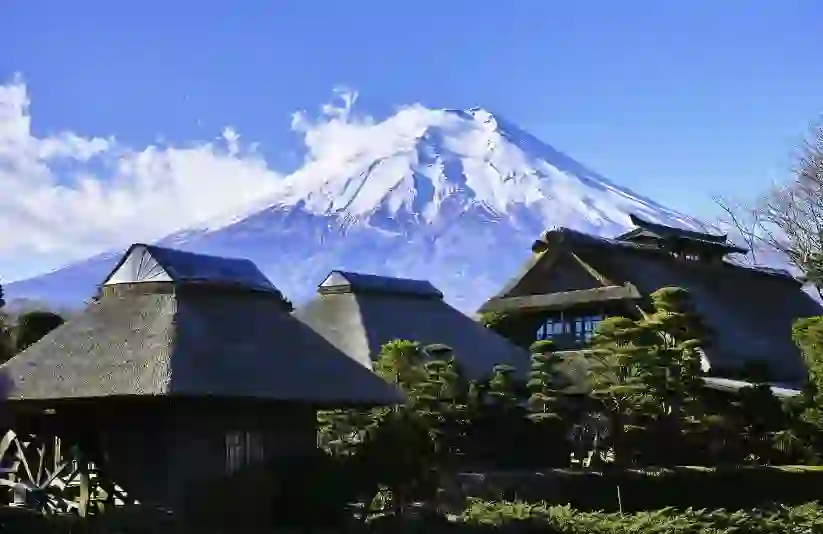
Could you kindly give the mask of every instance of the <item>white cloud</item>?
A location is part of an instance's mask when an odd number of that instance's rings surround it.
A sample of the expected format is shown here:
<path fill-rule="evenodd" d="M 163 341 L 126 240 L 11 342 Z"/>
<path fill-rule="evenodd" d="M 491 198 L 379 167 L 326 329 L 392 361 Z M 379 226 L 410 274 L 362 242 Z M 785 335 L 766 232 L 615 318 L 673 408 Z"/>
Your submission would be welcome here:
<path fill-rule="evenodd" d="M 281 178 L 255 150 L 254 145 L 244 145 L 235 129 L 226 127 L 218 139 L 186 144 L 185 148 L 166 144 L 137 148 L 125 146 L 113 137 L 84 137 L 69 131 L 39 138 L 32 132 L 28 93 L 23 79 L 18 76 L 6 85 L 0 85 L 0 281 L 35 274 L 37 270 L 84 257 L 112 247 L 124 246 L 131 242 L 156 239 L 176 230 L 224 212 L 232 206 L 254 201 L 271 193 Z"/>
<path fill-rule="evenodd" d="M 353 109 L 358 97 L 357 92 L 347 88 L 338 87 L 334 92 L 340 101 L 337 105 L 330 103 L 323 105 L 319 119 L 312 120 L 303 112 L 294 113 L 292 117 L 292 130 L 302 135 L 307 152 L 306 163 L 321 161 L 325 164 L 334 165 L 366 152 L 373 154 L 390 154 L 400 147 L 408 145 L 409 140 L 423 134 L 428 127 L 442 121 L 442 111 L 428 109 L 417 103 L 400 108 L 396 114 L 379 122 L 367 115 L 355 115 Z"/>

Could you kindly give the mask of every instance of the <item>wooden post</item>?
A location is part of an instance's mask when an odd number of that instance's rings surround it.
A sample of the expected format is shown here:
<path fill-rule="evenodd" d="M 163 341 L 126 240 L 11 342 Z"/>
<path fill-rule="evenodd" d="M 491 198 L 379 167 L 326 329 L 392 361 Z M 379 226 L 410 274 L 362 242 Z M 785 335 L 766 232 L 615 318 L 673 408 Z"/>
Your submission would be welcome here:
<path fill-rule="evenodd" d="M 617 496 L 618 500 L 619 512 L 622 516 L 623 514 L 623 507 L 620 486 L 618 483 L 617 488 Z"/>

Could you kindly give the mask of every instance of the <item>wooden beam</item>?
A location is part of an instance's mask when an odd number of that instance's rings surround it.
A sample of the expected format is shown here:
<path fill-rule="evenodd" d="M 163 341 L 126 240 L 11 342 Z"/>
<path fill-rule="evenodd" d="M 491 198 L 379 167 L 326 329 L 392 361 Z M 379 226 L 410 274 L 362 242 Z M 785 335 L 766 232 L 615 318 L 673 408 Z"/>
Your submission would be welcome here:
<path fill-rule="evenodd" d="M 590 275 L 597 280 L 606 287 L 611 286 L 616 286 L 617 284 L 597 270 L 588 263 L 581 258 L 577 253 L 571 253 L 571 255 L 588 273 Z"/>
<path fill-rule="evenodd" d="M 481 311 L 486 312 L 554 310 L 561 310 L 578 304 L 616 300 L 633 300 L 642 297 L 636 287 L 630 284 L 620 286 L 609 286 L 583 290 L 578 290 L 548 294 L 532 295 L 491 299 L 482 307 Z"/>

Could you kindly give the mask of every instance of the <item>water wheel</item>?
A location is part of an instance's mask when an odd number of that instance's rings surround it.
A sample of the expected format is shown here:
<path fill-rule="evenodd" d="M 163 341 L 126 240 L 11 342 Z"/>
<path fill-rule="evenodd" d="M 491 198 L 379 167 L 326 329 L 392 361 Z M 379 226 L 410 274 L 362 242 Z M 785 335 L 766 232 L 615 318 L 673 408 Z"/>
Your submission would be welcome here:
<path fill-rule="evenodd" d="M 127 503 L 131 501 L 123 491 L 105 477 L 92 462 L 84 458 L 79 446 L 68 446 L 58 437 L 29 434 L 19 435 L 10 429 L 0 441 L 0 489 L 5 488 L 8 502 L 11 506 L 30 508 L 46 515 L 73 513 L 83 516 L 104 511 L 107 506 Z"/>

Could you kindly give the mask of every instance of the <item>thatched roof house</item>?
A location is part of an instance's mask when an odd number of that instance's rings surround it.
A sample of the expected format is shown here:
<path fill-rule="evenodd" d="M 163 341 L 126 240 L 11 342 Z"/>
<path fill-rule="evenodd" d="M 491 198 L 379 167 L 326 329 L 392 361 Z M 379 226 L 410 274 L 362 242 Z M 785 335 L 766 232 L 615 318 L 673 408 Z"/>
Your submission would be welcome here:
<path fill-rule="evenodd" d="M 470 378 L 480 378 L 488 375 L 495 364 L 507 364 L 524 371 L 529 365 L 529 354 L 497 334 L 485 328 L 444 301 L 442 293 L 428 282 L 341 271 L 334 271 L 319 285 L 317 297 L 294 312 L 294 316 L 365 367 L 371 368 L 373 360 L 378 356 L 382 345 L 396 339 L 415 341 L 424 345 L 443 344 L 451 348 L 456 359 Z"/>
<path fill-rule="evenodd" d="M 805 378 L 805 366 L 791 338 L 792 323 L 799 318 L 823 314 L 823 307 L 804 291 L 800 282 L 783 270 L 748 267 L 725 259 L 726 255 L 747 252 L 727 241 L 727 236 L 677 229 L 631 217 L 636 229 L 611 239 L 604 239 L 565 228 L 549 230 L 533 244 L 533 255 L 520 273 L 509 281 L 500 292 L 485 303 L 479 310 L 515 313 L 522 318 L 522 325 L 534 339 L 552 339 L 561 346 L 571 349 L 584 347 L 598 321 L 609 315 L 635 316 L 648 305 L 648 295 L 665 286 L 682 287 L 690 292 L 697 310 L 714 332 L 712 344 L 705 349 L 711 374 L 717 376 L 733 375 L 749 363 L 766 363 L 776 383 L 797 384 Z"/>
<path fill-rule="evenodd" d="M 148 396 L 235 398 L 312 403 L 318 405 L 377 404 L 398 402 L 398 392 L 367 371 L 285 311 L 280 293 L 251 261 L 213 257 L 143 244 L 133 245 L 102 284 L 101 298 L 81 313 L 0 367 L 5 383 L 5 397 L 10 400 L 78 399 Z"/>

